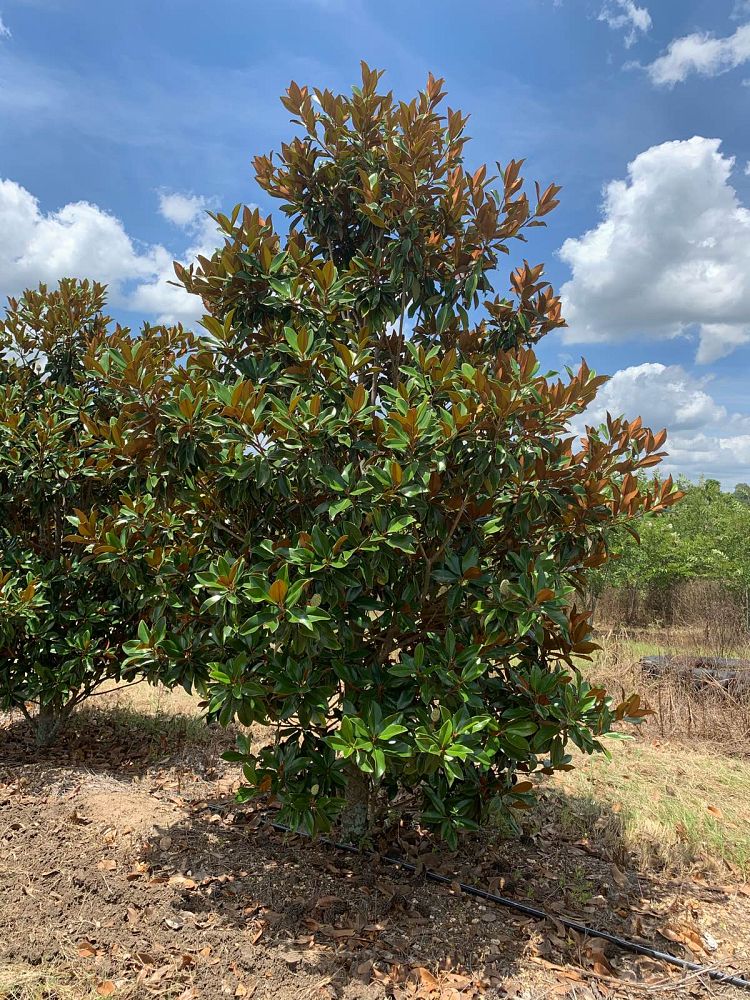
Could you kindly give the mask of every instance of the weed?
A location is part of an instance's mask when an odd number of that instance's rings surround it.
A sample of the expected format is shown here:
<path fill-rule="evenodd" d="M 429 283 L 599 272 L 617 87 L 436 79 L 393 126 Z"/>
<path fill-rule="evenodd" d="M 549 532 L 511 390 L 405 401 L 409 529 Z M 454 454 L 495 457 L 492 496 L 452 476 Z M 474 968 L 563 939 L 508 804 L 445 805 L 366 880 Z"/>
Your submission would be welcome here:
<path fill-rule="evenodd" d="M 559 890 L 574 906 L 584 906 L 588 904 L 595 894 L 595 887 L 593 882 L 587 877 L 585 868 L 581 865 L 577 865 L 571 870 L 567 870 L 560 873 L 558 880 Z"/>

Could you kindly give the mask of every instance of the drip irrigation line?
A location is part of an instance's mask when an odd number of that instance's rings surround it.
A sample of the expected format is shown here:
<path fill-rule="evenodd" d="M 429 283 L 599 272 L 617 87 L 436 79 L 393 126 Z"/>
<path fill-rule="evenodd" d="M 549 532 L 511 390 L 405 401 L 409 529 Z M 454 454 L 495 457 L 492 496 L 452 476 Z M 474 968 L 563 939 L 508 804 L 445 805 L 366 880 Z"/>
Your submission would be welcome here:
<path fill-rule="evenodd" d="M 572 919 L 552 914 L 524 903 L 460 882 L 427 868 L 418 870 L 417 866 L 401 858 L 384 855 L 377 855 L 379 861 L 415 874 L 420 874 L 430 881 L 440 884 L 458 887 L 463 893 L 522 913 L 535 919 L 556 921 L 568 928 L 586 936 L 604 940 L 622 949 L 662 961 L 694 973 L 707 976 L 715 981 L 750 991 L 750 980 L 710 967 L 699 964 L 624 938 L 588 926 Z M 340 843 L 324 838 L 319 838 L 318 842 L 346 853 L 375 857 L 377 852 L 362 850 L 351 844 Z M 270 826 L 275 830 L 300 836 L 309 836 L 282 824 L 271 821 Z"/>

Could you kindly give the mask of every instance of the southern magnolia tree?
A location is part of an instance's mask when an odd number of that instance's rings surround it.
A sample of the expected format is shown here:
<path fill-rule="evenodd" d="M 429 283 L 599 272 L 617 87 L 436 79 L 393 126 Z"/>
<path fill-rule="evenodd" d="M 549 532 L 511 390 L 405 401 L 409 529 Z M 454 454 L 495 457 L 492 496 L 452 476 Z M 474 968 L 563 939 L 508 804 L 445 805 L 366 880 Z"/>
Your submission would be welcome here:
<path fill-rule="evenodd" d="M 150 399 L 148 362 L 128 368 L 113 354 L 97 363 L 131 401 L 129 415 L 102 447 L 117 462 L 133 440 L 172 504 L 170 518 L 148 499 L 138 519 L 130 506 L 108 511 L 96 528 L 100 539 L 117 537 L 119 549 L 105 558 L 143 571 L 143 585 L 164 618 L 126 646 L 131 664 L 176 659 L 210 669 L 210 711 L 221 719 L 274 726 L 269 743 L 257 753 L 240 740 L 248 794 L 274 793 L 288 822 L 311 831 L 326 829 L 341 812 L 346 833 L 361 832 L 400 790 L 414 791 L 423 821 L 454 843 L 458 830 L 474 828 L 494 805 L 527 805 L 533 771 L 570 767 L 567 742 L 593 753 L 618 719 L 639 717 L 637 697 L 618 707 L 583 678 L 576 664 L 595 649 L 587 616 L 575 604 L 588 570 L 605 562 L 611 527 L 670 504 L 676 496 L 669 481 L 652 491 L 639 487 L 635 472 L 658 463 L 665 436 L 616 418 L 578 443 L 567 429 L 604 381 L 585 366 L 561 379 L 542 374 L 530 345 L 562 323 L 559 301 L 537 268 L 525 263 L 511 274 L 512 299 L 494 295 L 492 281 L 502 254 L 557 205 L 554 185 L 527 200 L 516 161 L 499 170 L 499 191 L 484 166 L 471 173 L 464 167 L 465 115 L 439 112 L 442 83 L 430 77 L 425 91 L 407 105 L 377 91 L 380 74 L 363 67 L 362 84 L 347 97 L 291 85 L 283 102 L 304 134 L 255 163 L 257 181 L 291 219 L 286 237 L 248 207 L 217 217 L 225 245 L 177 276 L 204 301 L 206 333 L 169 405 Z"/>
<path fill-rule="evenodd" d="M 127 573 L 116 578 L 80 549 L 81 535 L 70 537 L 72 519 L 88 537 L 85 511 L 117 501 L 126 508 L 120 491 L 136 482 L 131 457 L 124 471 L 98 456 L 100 423 L 115 433 L 120 404 L 107 383 L 83 366 L 86 353 L 105 349 L 130 352 L 134 343 L 142 353 L 150 347 L 165 371 L 174 367 L 169 342 L 185 340 L 181 332 L 146 328 L 140 341 L 133 341 L 127 330 L 112 327 L 104 309 L 104 286 L 65 278 L 56 290 L 28 290 L 18 300 L 10 299 L 5 317 L 0 320 L 0 709 L 18 708 L 35 724 L 40 742 L 50 740 L 75 707 L 105 680 L 122 676 L 122 646 L 149 614 L 136 586 L 127 586 Z"/>

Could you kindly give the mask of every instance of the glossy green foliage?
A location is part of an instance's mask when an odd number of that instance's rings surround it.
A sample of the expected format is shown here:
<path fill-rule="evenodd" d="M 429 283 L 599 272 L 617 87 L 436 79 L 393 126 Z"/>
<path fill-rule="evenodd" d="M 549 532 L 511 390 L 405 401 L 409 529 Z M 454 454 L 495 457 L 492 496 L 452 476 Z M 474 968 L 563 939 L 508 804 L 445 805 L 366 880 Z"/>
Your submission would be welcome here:
<path fill-rule="evenodd" d="M 127 330 L 113 329 L 104 312 L 103 286 L 64 279 L 56 290 L 27 291 L 19 300 L 10 300 L 5 318 L 0 321 L 0 709 L 19 709 L 35 722 L 40 740 L 51 739 L 76 705 L 106 680 L 122 675 L 122 646 L 149 612 L 137 587 L 126 587 L 80 547 L 92 533 L 84 512 L 120 500 L 120 492 L 136 478 L 131 456 L 120 468 L 97 457 L 99 424 L 109 426 L 120 412 L 120 399 L 85 363 L 87 353 L 130 340 Z M 115 539 L 104 539 L 97 555 L 101 561 Z"/>

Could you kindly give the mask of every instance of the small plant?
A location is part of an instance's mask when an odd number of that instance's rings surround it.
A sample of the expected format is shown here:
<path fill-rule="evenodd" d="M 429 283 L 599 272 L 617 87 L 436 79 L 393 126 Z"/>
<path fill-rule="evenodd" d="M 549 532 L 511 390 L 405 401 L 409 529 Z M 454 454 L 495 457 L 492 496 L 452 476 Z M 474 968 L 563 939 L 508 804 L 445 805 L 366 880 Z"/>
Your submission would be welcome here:
<path fill-rule="evenodd" d="M 464 166 L 466 117 L 456 110 L 441 114 L 442 82 L 431 77 L 424 92 L 407 104 L 377 90 L 381 74 L 365 67 L 351 97 L 291 85 L 283 101 L 303 133 L 274 156 L 256 158 L 257 181 L 291 220 L 283 238 L 256 208 L 217 215 L 225 246 L 177 276 L 206 304 L 205 335 L 174 398 L 160 409 L 154 439 L 174 439 L 175 447 L 150 454 L 147 462 L 180 510 L 181 530 L 149 500 L 141 518 L 114 504 L 101 516 L 96 540 L 115 534 L 170 628 L 146 628 L 126 646 L 130 664 L 209 664 L 211 715 L 274 727 L 273 741 L 257 754 L 244 739 L 234 757 L 243 763 L 248 795 L 272 793 L 282 802 L 282 820 L 314 833 L 339 820 L 346 836 L 364 836 L 399 791 L 411 792 L 424 822 L 452 843 L 498 807 L 529 805 L 532 772 L 569 768 L 568 740 L 587 752 L 600 751 L 615 719 L 640 717 L 637 697 L 617 707 L 575 665 L 594 650 L 587 614 L 576 605 L 590 569 L 605 562 L 612 527 L 677 499 L 670 480 L 653 488 L 640 485 L 635 472 L 658 463 L 665 436 L 616 418 L 578 442 L 566 429 L 604 382 L 584 365 L 560 378 L 542 373 L 530 345 L 563 323 L 559 302 L 538 267 L 525 262 L 512 273 L 510 298 L 492 291 L 498 262 L 558 204 L 553 184 L 529 202 L 515 161 L 491 174 Z M 145 418 L 133 391 L 121 429 L 122 453 Z M 146 378 L 111 354 L 106 373 L 126 393 L 128 380 Z"/>

